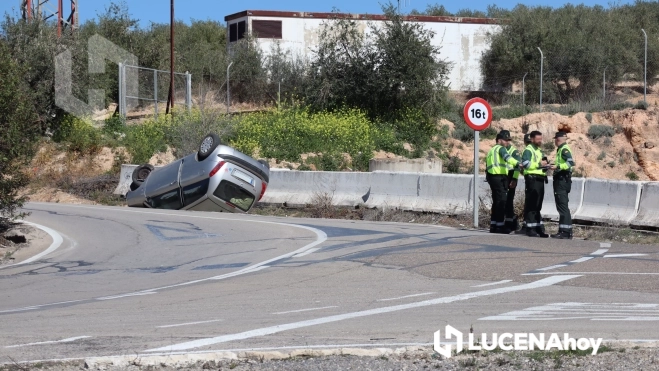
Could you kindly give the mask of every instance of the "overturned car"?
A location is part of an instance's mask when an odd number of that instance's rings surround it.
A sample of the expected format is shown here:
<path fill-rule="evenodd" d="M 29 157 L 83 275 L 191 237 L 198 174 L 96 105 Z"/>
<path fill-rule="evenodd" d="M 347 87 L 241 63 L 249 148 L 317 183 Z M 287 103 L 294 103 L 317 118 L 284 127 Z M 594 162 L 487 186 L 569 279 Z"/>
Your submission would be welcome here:
<path fill-rule="evenodd" d="M 150 165 L 141 165 L 133 171 L 131 189 L 126 195 L 127 206 L 166 209 L 247 213 L 263 196 L 269 182 L 269 167 L 266 161 L 258 161 L 228 146 L 221 145 L 219 137 L 214 134 L 210 134 L 202 140 L 198 152 L 156 169 Z"/>

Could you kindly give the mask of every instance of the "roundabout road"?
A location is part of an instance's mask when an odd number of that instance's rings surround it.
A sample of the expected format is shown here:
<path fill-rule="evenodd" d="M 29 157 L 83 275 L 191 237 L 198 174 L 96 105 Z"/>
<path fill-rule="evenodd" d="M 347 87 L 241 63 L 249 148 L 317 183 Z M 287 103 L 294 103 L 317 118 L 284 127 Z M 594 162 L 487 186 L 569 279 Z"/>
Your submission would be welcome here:
<path fill-rule="evenodd" d="M 610 245 L 589 241 L 559 241 L 503 236 L 425 225 L 280 218 L 192 212 L 46 204 L 28 204 L 29 221 L 50 228 L 63 237 L 55 251 L 27 264 L 0 268 L 0 355 L 2 362 L 55 359 L 138 354 L 163 354 L 243 349 L 283 349 L 317 347 L 390 347 L 430 343 L 434 332 L 448 324 L 466 332 L 472 326 L 476 333 L 506 332 L 569 333 L 576 337 L 601 337 L 608 340 L 657 341 L 656 327 L 659 323 L 659 246 Z"/>

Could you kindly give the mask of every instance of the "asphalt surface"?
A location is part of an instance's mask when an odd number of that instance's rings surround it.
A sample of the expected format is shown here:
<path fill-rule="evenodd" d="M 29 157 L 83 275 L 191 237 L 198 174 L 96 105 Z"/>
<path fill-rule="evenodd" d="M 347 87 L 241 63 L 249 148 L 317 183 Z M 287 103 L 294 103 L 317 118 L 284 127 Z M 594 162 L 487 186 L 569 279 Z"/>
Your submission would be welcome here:
<path fill-rule="evenodd" d="M 362 347 L 391 347 L 432 343 L 434 332 L 448 324 L 467 333 L 471 327 L 476 334 L 497 332 L 556 333 L 610 340 L 659 341 L 659 246 L 639 246 L 505 236 L 424 225 L 309 219 L 274 218 L 243 215 L 28 203 L 29 221 L 53 229 L 63 238 L 56 250 L 29 264 L 0 268 L 0 362 L 59 359 L 138 354 L 173 354 L 214 350 Z"/>

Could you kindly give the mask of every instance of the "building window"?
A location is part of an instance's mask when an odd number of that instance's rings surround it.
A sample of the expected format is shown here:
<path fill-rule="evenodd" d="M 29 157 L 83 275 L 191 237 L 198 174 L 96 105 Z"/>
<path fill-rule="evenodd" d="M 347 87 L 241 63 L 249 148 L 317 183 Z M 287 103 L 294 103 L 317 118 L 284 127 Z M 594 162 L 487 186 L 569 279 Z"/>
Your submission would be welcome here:
<path fill-rule="evenodd" d="M 244 21 L 239 21 L 241 22 L 234 23 L 229 25 L 229 42 L 234 42 L 244 38 L 245 37 L 246 29 L 246 22 Z"/>
<path fill-rule="evenodd" d="M 256 38 L 276 39 L 282 39 L 282 21 L 260 20 L 252 20 L 252 31 Z"/>

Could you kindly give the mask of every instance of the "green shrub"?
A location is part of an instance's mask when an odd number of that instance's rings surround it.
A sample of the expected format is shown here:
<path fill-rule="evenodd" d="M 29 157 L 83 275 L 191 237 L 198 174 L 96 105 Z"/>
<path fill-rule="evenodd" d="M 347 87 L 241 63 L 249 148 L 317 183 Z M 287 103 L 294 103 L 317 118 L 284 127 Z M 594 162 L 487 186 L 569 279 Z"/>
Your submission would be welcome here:
<path fill-rule="evenodd" d="M 590 139 L 595 140 L 604 137 L 613 137 L 615 134 L 615 130 L 611 126 L 603 125 L 592 125 L 589 129 L 587 134 Z"/>
<path fill-rule="evenodd" d="M 59 126 L 53 137 L 56 142 L 62 143 L 67 145 L 67 149 L 72 152 L 77 152 L 86 154 L 90 154 L 98 152 L 102 146 L 102 139 L 101 132 L 92 125 L 91 120 L 87 119 L 82 119 L 72 115 L 66 115 L 60 122 Z"/>
<path fill-rule="evenodd" d="M 626 176 L 627 178 L 632 181 L 636 181 L 640 179 L 639 178 L 638 176 L 635 172 L 631 171 L 626 174 Z"/>
<path fill-rule="evenodd" d="M 639 101 L 634 105 L 634 109 L 646 110 L 648 109 L 648 105 L 647 102 L 643 101 Z"/>
<path fill-rule="evenodd" d="M 507 107 L 498 107 L 492 109 L 493 113 L 493 120 L 508 119 L 512 119 L 522 117 L 531 112 L 531 110 L 526 107 L 522 105 L 511 105 Z"/>
<path fill-rule="evenodd" d="M 125 120 L 122 116 L 117 115 L 113 115 L 113 116 L 105 120 L 103 127 L 103 132 L 109 135 L 115 136 L 119 136 L 119 134 L 125 133 L 126 129 L 126 125 Z"/>
<path fill-rule="evenodd" d="M 491 126 L 490 126 L 484 130 L 483 129 L 480 133 L 480 139 L 495 139 L 498 133 L 496 129 Z"/>
<path fill-rule="evenodd" d="M 189 154 L 197 151 L 200 142 L 208 133 L 214 133 L 218 135 L 223 143 L 231 139 L 235 131 L 235 126 L 238 119 L 232 116 L 227 115 L 223 112 L 211 109 L 194 109 L 189 112 L 186 111 L 178 113 L 172 117 L 172 123 L 167 129 L 167 141 L 175 150 L 176 157 L 183 157 Z"/>
<path fill-rule="evenodd" d="M 592 123 L 592 115 L 591 113 L 587 113 L 585 117 L 587 118 L 585 119 L 589 122 L 587 123 Z"/>
<path fill-rule="evenodd" d="M 543 145 L 543 148 L 547 151 L 554 151 L 556 148 L 554 143 L 550 141 L 549 142 L 545 142 Z"/>
<path fill-rule="evenodd" d="M 597 160 L 600 161 L 604 160 L 606 157 L 606 153 L 603 151 L 598 155 Z"/>
<path fill-rule="evenodd" d="M 236 131 L 229 143 L 235 148 L 249 155 L 291 161 L 298 161 L 301 154 L 310 153 L 348 153 L 354 158 L 360 154 L 366 154 L 370 156 L 375 148 L 376 138 L 383 143 L 387 142 L 390 147 L 395 147 L 394 142 L 391 138 L 391 132 L 382 133 L 368 120 L 363 112 L 353 109 L 345 109 L 335 112 L 322 112 L 312 113 L 305 108 L 297 108 L 243 115 L 236 124 Z"/>
<path fill-rule="evenodd" d="M 124 143 L 132 158 L 132 163 L 140 164 L 148 162 L 153 155 L 158 152 L 165 151 L 167 146 L 166 135 L 171 126 L 171 116 L 161 116 L 156 119 L 152 119 L 140 124 L 127 127 L 126 137 Z"/>
<path fill-rule="evenodd" d="M 455 156 L 451 156 L 446 162 L 444 167 L 446 172 L 448 173 L 457 174 L 463 173 L 463 169 L 464 165 L 462 160 L 459 157 Z"/>

